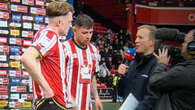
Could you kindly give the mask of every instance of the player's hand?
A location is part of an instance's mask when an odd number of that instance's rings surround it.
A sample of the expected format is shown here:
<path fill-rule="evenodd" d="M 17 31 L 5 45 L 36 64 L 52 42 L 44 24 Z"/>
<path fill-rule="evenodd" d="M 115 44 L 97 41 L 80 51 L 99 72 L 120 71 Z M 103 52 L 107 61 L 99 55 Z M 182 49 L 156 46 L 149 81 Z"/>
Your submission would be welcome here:
<path fill-rule="evenodd" d="M 50 98 L 54 97 L 54 95 L 53 90 L 49 87 L 44 89 L 43 88 L 44 97 L 46 98 Z"/>
<path fill-rule="evenodd" d="M 78 110 L 78 106 L 73 106 L 75 107 L 70 108 L 70 110 Z"/>

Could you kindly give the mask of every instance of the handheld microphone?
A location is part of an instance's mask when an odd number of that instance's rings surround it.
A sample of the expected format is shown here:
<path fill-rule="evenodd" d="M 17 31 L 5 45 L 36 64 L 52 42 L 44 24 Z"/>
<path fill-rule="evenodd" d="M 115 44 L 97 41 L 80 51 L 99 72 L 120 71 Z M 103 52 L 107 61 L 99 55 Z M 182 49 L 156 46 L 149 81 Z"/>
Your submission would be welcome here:
<path fill-rule="evenodd" d="M 123 64 L 124 64 L 128 66 L 132 60 L 134 60 L 136 53 L 135 49 L 131 48 L 127 48 L 129 49 L 126 51 L 125 50 Z"/>

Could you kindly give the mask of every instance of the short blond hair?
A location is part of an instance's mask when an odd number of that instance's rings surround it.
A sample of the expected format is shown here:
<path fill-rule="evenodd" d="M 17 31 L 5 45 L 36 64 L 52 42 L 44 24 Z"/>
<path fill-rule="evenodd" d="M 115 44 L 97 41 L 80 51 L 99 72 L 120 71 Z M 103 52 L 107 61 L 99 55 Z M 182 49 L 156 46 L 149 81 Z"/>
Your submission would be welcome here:
<path fill-rule="evenodd" d="M 69 12 L 70 12 L 74 13 L 74 9 L 73 9 L 72 5 L 64 1 L 56 1 L 49 3 L 49 4 L 46 9 L 47 15 L 49 18 L 52 17 L 63 16 L 67 14 Z"/>
<path fill-rule="evenodd" d="M 142 25 L 137 28 L 137 30 L 139 30 L 145 28 L 149 30 L 150 31 L 149 35 L 150 33 L 149 39 L 151 40 L 155 40 L 155 33 L 157 29 L 155 26 L 151 25 Z"/>

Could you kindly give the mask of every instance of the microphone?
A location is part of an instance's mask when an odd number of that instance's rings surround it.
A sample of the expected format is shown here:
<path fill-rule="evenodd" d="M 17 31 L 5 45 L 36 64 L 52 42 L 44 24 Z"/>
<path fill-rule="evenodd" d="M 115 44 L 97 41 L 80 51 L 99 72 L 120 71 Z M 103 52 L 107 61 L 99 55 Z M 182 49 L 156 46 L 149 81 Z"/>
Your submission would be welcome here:
<path fill-rule="evenodd" d="M 132 60 L 134 60 L 136 53 L 135 49 L 131 48 L 127 48 L 129 49 L 126 51 L 125 50 L 123 64 L 124 64 L 128 66 Z"/>

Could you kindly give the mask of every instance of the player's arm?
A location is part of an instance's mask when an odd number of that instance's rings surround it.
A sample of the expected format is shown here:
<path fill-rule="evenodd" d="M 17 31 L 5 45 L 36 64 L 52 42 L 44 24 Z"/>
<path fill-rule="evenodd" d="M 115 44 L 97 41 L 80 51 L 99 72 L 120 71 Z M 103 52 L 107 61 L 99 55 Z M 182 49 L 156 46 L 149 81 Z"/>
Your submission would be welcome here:
<path fill-rule="evenodd" d="M 41 56 L 40 55 L 38 51 L 38 50 L 33 47 L 29 47 L 24 53 L 21 57 L 21 61 L 23 64 L 25 68 L 36 82 L 42 87 L 45 97 L 46 98 L 47 98 L 53 97 L 54 94 L 49 85 L 41 73 L 41 72 L 37 65 L 36 60 L 37 59 Z"/>
<path fill-rule="evenodd" d="M 94 97 L 96 100 L 96 98 L 100 98 L 99 97 L 97 90 L 97 87 L 96 78 L 97 77 L 93 76 L 92 83 L 92 91 L 91 89 L 92 97 Z"/>
<path fill-rule="evenodd" d="M 97 89 L 96 77 L 94 76 L 93 75 L 92 83 L 92 87 L 91 94 L 92 92 L 92 97 L 94 97 L 96 106 L 96 110 L 103 110 L 103 107 L 100 99 L 98 94 Z"/>

